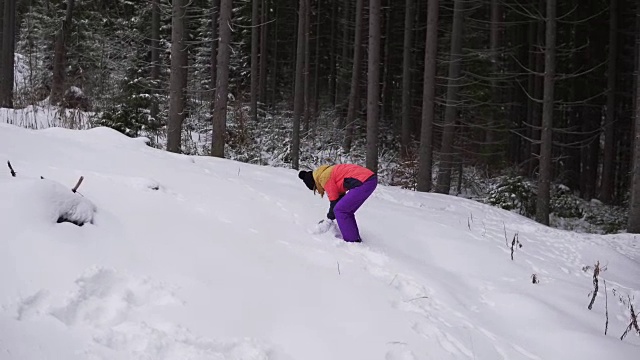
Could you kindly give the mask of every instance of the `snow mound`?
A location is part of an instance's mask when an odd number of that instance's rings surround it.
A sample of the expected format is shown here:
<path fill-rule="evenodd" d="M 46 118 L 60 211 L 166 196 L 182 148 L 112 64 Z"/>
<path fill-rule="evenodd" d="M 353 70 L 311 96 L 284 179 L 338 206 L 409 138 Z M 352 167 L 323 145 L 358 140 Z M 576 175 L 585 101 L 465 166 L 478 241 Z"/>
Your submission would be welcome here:
<path fill-rule="evenodd" d="M 81 226 L 88 223 L 92 225 L 97 207 L 88 199 L 57 182 L 47 179 L 31 179 L 23 180 L 19 178 L 0 181 L 0 198 L 5 200 L 0 203 L 0 213 L 18 217 L 28 217 L 33 225 L 42 225 L 68 222 Z"/>

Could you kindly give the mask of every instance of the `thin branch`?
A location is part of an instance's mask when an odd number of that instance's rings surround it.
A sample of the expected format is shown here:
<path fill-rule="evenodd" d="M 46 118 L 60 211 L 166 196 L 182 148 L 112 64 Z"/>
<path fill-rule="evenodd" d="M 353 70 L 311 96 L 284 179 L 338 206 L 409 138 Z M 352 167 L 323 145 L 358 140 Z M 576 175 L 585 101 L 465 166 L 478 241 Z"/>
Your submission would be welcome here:
<path fill-rule="evenodd" d="M 12 167 L 11 163 L 9 162 L 11 161 L 7 161 L 8 166 L 10 170 L 11 175 L 13 176 L 11 177 L 16 177 L 16 173 Z"/>

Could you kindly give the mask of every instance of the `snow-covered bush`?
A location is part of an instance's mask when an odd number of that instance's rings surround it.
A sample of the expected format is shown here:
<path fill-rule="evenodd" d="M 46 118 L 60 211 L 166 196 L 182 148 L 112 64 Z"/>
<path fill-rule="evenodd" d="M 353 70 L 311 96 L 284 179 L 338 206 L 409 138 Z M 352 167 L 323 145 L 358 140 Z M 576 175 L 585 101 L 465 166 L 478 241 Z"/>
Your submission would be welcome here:
<path fill-rule="evenodd" d="M 628 209 L 621 206 L 611 206 L 605 205 L 596 200 L 592 200 L 585 209 L 584 220 L 598 227 L 604 233 L 617 233 L 625 229 L 626 229 L 628 217 Z"/>
<path fill-rule="evenodd" d="M 487 201 L 491 205 L 499 207 L 506 210 L 515 211 L 522 215 L 529 217 L 535 215 L 535 206 L 536 194 L 533 185 L 522 176 L 505 176 L 500 179 L 499 183 L 490 190 Z"/>
<path fill-rule="evenodd" d="M 572 194 L 569 188 L 563 185 L 558 185 L 553 188 L 550 201 L 550 211 L 556 216 L 563 218 L 581 218 L 583 215 L 583 209 L 584 201 L 580 198 Z"/>

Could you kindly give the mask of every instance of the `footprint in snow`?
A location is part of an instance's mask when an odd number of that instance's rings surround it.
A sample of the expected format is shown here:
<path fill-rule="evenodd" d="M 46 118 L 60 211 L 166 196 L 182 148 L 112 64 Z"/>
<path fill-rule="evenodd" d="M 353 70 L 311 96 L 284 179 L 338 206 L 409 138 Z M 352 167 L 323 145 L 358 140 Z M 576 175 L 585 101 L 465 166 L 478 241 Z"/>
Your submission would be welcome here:
<path fill-rule="evenodd" d="M 50 314 L 68 326 L 86 325 L 98 328 L 114 326 L 127 321 L 131 313 L 139 308 L 157 305 L 167 305 L 179 302 L 166 287 L 161 284 L 155 283 L 148 279 L 132 277 L 107 268 L 95 268 L 76 280 L 78 288 L 66 301 L 64 305 L 52 308 Z"/>

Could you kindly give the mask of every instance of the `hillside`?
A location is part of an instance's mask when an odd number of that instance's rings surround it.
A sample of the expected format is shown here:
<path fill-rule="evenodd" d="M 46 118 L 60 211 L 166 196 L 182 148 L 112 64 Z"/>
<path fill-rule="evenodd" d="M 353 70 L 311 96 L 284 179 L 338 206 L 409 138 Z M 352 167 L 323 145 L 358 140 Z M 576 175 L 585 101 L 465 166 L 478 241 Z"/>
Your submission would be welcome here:
<path fill-rule="evenodd" d="M 632 330 L 621 342 L 620 337 L 630 321 L 629 302 L 640 311 L 640 243 L 631 235 L 585 235 L 549 228 L 512 213 L 453 196 L 419 193 L 381 186 L 357 214 L 364 242 L 348 245 L 329 234 L 315 235 L 310 231 L 325 214 L 329 202 L 307 191 L 294 170 L 258 166 L 216 158 L 178 155 L 147 147 L 143 139 L 132 139 L 106 128 L 77 131 L 55 128 L 34 131 L 0 123 L 0 161 L 11 161 L 16 177 L 5 168 L 0 177 L 0 359 L 364 359 L 619 359 L 636 359 L 640 351 L 640 337 Z M 599 292 L 592 309 L 588 310 L 594 265 L 600 261 Z M 80 227 L 68 222 L 56 223 L 61 216 L 93 221 Z M 70 191 L 80 176 L 85 177 L 76 195 Z M 605 303 L 608 314 L 608 332 L 605 336 Z"/>

